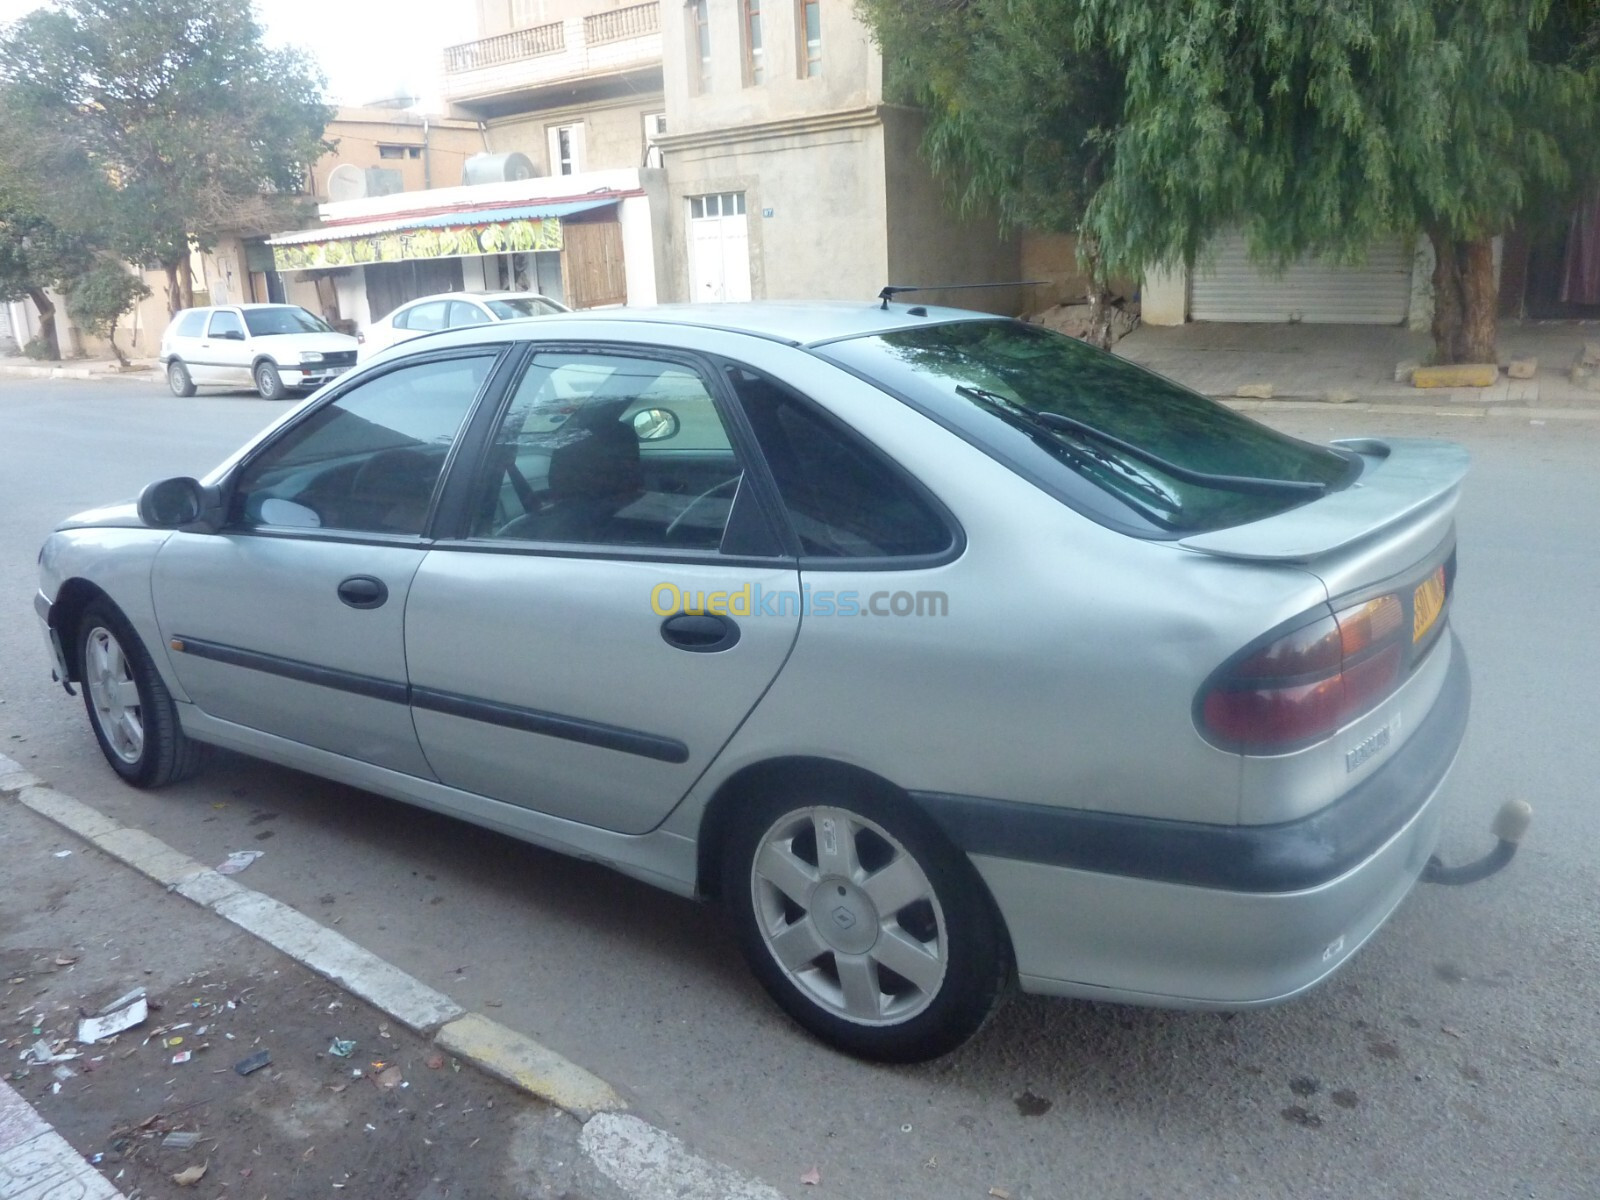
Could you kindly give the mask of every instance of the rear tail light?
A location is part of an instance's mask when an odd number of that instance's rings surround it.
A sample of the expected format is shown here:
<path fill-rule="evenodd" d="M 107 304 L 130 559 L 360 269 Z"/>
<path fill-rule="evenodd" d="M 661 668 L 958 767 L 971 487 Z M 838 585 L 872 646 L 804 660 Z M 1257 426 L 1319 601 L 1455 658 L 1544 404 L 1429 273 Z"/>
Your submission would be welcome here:
<path fill-rule="evenodd" d="M 1282 636 L 1226 667 L 1204 690 L 1199 708 L 1203 730 L 1214 743 L 1249 753 L 1280 753 L 1319 741 L 1394 692 L 1400 682 L 1412 628 L 1400 595 L 1387 594 L 1347 607 Z"/>

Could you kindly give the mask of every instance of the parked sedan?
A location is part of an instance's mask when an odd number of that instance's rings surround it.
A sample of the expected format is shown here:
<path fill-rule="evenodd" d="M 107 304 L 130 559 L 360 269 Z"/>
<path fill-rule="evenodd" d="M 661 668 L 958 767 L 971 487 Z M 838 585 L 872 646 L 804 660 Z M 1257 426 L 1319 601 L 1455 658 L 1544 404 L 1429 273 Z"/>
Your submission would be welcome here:
<path fill-rule="evenodd" d="M 458 292 L 423 297 L 403 305 L 358 333 L 359 360 L 363 362 L 384 349 L 425 333 L 529 317 L 538 317 L 569 311 L 564 304 L 537 293 L 509 292 Z"/>
<path fill-rule="evenodd" d="M 74 516 L 44 544 L 37 606 L 60 679 L 81 685 L 91 726 L 110 767 L 133 786 L 156 787 L 194 771 L 204 744 L 224 746 L 457 816 L 727 906 L 750 966 L 777 1003 L 818 1038 L 863 1057 L 909 1062 L 946 1052 L 973 1033 L 1008 991 L 1225 1010 L 1283 1001 L 1318 983 L 1372 936 L 1426 869 L 1446 808 L 1439 798 L 1468 720 L 1468 666 L 1447 619 L 1456 581 L 1454 506 L 1468 460 L 1456 445 L 1419 439 L 1306 444 L 1076 340 L 983 313 L 885 305 L 729 305 L 583 314 L 437 333 L 337 381 L 204 477 L 152 483 L 137 501 Z"/>
<path fill-rule="evenodd" d="M 175 315 L 162 337 L 159 358 L 173 394 L 192 397 L 198 386 L 254 387 L 264 399 L 280 399 L 292 392 L 314 389 L 349 369 L 356 361 L 356 339 L 333 330 L 326 322 L 299 306 L 283 304 L 244 304 L 185 309 Z"/>

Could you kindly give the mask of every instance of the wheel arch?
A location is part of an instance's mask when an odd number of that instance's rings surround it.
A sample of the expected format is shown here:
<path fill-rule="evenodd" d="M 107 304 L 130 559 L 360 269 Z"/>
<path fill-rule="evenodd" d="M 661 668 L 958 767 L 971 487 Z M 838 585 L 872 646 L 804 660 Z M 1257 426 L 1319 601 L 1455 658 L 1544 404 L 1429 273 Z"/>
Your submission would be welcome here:
<path fill-rule="evenodd" d="M 82 666 L 77 634 L 85 610 L 93 601 L 102 600 L 115 607 L 116 603 L 103 589 L 81 577 L 73 577 L 62 585 L 50 607 L 49 622 L 51 629 L 58 635 L 68 670 L 68 679 L 73 682 L 82 681 Z"/>
<path fill-rule="evenodd" d="M 717 788 L 701 814 L 697 835 L 696 896 L 712 901 L 720 900 L 720 879 L 727 838 L 740 803 L 753 796 L 781 788 L 786 789 L 807 786 L 856 795 L 867 794 L 905 812 L 959 854 L 959 850 L 925 809 L 904 789 L 884 777 L 862 767 L 819 756 L 783 756 L 749 764 L 728 777 Z M 971 873 L 1008 944 L 1011 936 L 997 902 L 975 866 Z"/>
<path fill-rule="evenodd" d="M 253 377 L 263 363 L 271 364 L 275 369 L 280 371 L 284 368 L 271 353 L 266 351 L 260 351 L 252 358 L 250 370 Z"/>

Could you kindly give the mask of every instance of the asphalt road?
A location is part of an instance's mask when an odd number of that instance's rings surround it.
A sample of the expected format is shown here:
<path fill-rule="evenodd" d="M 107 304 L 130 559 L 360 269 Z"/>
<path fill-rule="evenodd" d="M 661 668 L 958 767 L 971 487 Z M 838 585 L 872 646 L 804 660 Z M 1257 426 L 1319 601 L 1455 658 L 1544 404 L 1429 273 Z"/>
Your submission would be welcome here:
<path fill-rule="evenodd" d="M 1144 1197 L 1595 1197 L 1600 1187 L 1600 1020 L 1594 860 L 1600 829 L 1592 782 L 1600 770 L 1594 699 L 1600 671 L 1600 573 L 1595 562 L 1600 422 L 1422 419 L 1330 411 L 1283 413 L 1274 422 L 1306 436 L 1445 434 L 1467 443 L 1476 458 L 1460 517 L 1460 584 L 1453 617 L 1474 666 L 1475 706 L 1467 745 L 1451 785 L 1443 849 L 1453 861 L 1483 852 L 1493 811 L 1513 794 L 1536 805 L 1531 838 L 1506 874 L 1468 889 L 1419 888 L 1375 941 L 1324 987 L 1287 1007 L 1225 1017 L 1020 998 L 957 1055 L 919 1068 L 869 1067 L 821 1048 L 786 1023 L 746 974 L 714 912 L 597 869 L 366 794 L 237 757 L 219 755 L 200 780 L 153 795 L 122 787 L 102 763 L 78 702 L 53 685 L 31 611 L 36 547 L 55 519 L 172 473 L 201 473 L 282 408 L 241 394 L 177 400 L 147 384 L 0 381 L 0 655 L 0 749 L 59 787 L 207 862 L 237 848 L 267 851 L 242 881 L 313 915 L 469 1005 L 480 1005 L 614 1083 L 648 1119 L 792 1196 L 907 1197 Z M 815 1166 L 820 1186 L 798 1183 Z"/>

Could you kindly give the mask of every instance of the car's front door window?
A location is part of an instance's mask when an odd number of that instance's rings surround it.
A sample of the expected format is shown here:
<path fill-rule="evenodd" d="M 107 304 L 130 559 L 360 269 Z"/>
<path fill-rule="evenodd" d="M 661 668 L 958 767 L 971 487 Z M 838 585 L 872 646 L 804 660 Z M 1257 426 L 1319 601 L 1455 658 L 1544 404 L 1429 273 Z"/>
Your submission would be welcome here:
<path fill-rule="evenodd" d="M 239 315 L 231 311 L 222 310 L 213 313 L 209 327 L 209 336 L 213 338 L 225 338 L 233 340 L 244 340 L 245 330 Z"/>
<path fill-rule="evenodd" d="M 538 353 L 530 362 L 499 427 L 478 492 L 472 535 L 546 542 L 604 544 L 717 551 L 720 547 L 744 472 L 705 381 L 692 367 L 659 358 L 612 353 L 550 353 Z"/>
<path fill-rule="evenodd" d="M 321 528 L 361 532 L 416 535 L 421 533 L 445 459 L 495 359 L 490 353 L 406 365 L 360 384 L 290 428 L 248 465 L 234 488 L 229 517 L 235 526 Z"/>
<path fill-rule="evenodd" d="M 450 328 L 465 327 L 489 323 L 490 317 L 475 304 L 462 301 L 453 301 L 450 306 L 449 323 Z"/>

